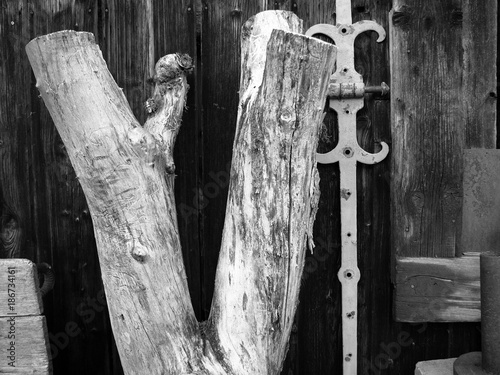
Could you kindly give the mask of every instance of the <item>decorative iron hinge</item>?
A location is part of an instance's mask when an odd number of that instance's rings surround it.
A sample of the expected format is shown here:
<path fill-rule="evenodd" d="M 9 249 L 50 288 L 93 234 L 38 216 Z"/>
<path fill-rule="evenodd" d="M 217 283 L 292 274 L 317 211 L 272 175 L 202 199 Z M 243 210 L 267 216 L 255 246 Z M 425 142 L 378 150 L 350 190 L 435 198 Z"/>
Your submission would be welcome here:
<path fill-rule="evenodd" d="M 380 86 L 366 87 L 360 74 L 355 70 L 354 59 L 354 41 L 359 34 L 368 31 L 376 31 L 379 36 L 377 42 L 382 42 L 386 35 L 384 28 L 380 25 L 373 21 L 362 21 L 352 24 L 351 7 L 351 0 L 337 0 L 336 8 L 337 20 L 337 25 L 319 24 L 312 27 L 305 34 L 311 36 L 322 34 L 331 38 L 337 47 L 337 69 L 331 76 L 329 86 L 330 107 L 338 113 L 339 133 L 338 145 L 331 151 L 325 154 L 317 154 L 317 162 L 325 164 L 339 162 L 340 174 L 341 204 L 341 267 L 337 275 L 342 285 L 342 325 L 343 347 L 343 375 L 357 375 L 357 318 L 358 314 L 357 297 L 357 285 L 360 278 L 360 271 L 357 264 L 357 209 L 356 186 L 356 163 L 373 164 L 380 162 L 388 155 L 389 148 L 385 141 L 381 143 L 382 148 L 380 152 L 373 154 L 365 151 L 359 146 L 356 136 L 356 114 L 364 105 L 364 94 L 369 93 L 378 93 L 385 96 L 389 91 L 389 87 L 383 82 Z"/>

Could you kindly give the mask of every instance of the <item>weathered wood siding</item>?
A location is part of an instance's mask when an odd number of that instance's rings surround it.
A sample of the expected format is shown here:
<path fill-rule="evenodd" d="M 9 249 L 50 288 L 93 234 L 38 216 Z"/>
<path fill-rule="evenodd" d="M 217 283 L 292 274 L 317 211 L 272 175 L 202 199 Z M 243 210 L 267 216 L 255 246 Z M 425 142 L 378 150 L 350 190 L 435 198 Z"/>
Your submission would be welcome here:
<path fill-rule="evenodd" d="M 451 283 L 439 292 L 444 302 L 439 309 L 435 304 L 425 313 L 421 301 L 432 301 L 437 294 L 425 296 L 419 302 L 418 298 L 425 289 L 408 289 L 402 280 L 418 276 L 421 285 L 430 284 L 439 285 L 438 274 L 421 271 L 433 268 L 436 257 L 441 269 L 449 269 L 446 258 L 462 257 L 466 253 L 485 251 L 485 239 L 480 238 L 484 230 L 472 232 L 470 222 L 474 217 L 467 203 L 474 189 L 467 180 L 471 170 L 471 161 L 464 157 L 469 149 L 494 149 L 497 145 L 497 23 L 497 1 L 449 0 L 437 2 L 395 0 L 390 25 L 390 51 L 392 86 L 391 114 L 393 147 L 391 188 L 392 210 L 392 249 L 396 259 L 396 278 L 395 319 L 402 321 L 414 321 L 410 316 L 419 309 L 418 319 L 428 321 L 477 321 L 479 312 L 478 305 L 456 296 L 464 292 L 459 282 Z M 428 258 L 428 266 L 414 267 L 415 263 L 404 263 L 413 257 Z M 475 284 L 479 283 L 479 270 L 476 266 L 473 279 Z M 471 278 L 470 273 L 450 279 Z M 493 206 L 495 200 L 491 196 L 490 201 L 493 211 L 499 210 Z M 488 229 L 480 220 L 473 224 Z M 480 296 L 476 293 L 473 299 L 477 301 Z M 485 184 L 495 185 L 492 179 Z M 402 277 L 403 270 L 411 271 Z M 460 311 L 471 311 L 465 315 Z"/>
<path fill-rule="evenodd" d="M 173 51 L 187 52 L 195 58 L 196 71 L 189 79 L 188 107 L 176 146 L 176 188 L 179 225 L 192 300 L 199 320 L 207 317 L 210 306 L 227 196 L 227 166 L 230 161 L 236 122 L 239 81 L 239 37 L 241 24 L 258 11 L 275 8 L 292 10 L 303 20 L 305 29 L 317 23 L 334 23 L 336 2 L 323 0 L 235 1 L 141 0 L 38 1 L 8 0 L 0 8 L 0 232 L 2 257 L 18 256 L 52 264 L 57 278 L 56 288 L 44 300 L 54 357 L 54 374 L 122 374 L 105 307 L 92 227 L 83 194 L 58 135 L 35 87 L 23 46 L 32 38 L 55 30 L 72 29 L 94 32 L 112 74 L 125 92 L 136 117 L 144 121 L 143 101 L 151 94 L 146 80 L 156 59 Z M 480 348 L 478 324 L 395 324 L 392 313 L 390 230 L 390 161 L 386 161 L 374 166 L 360 166 L 359 173 L 358 244 L 361 272 L 359 318 L 360 374 L 412 374 L 417 361 L 455 356 Z M 340 285 L 336 276 L 340 261 L 339 228 L 338 166 L 319 165 L 322 195 L 314 233 L 317 248 L 314 254 L 308 253 L 299 309 L 283 374 L 317 375 L 339 373 L 342 367 L 340 325 Z M 391 142 L 389 101 L 369 95 L 364 110 L 359 113 L 358 129 L 359 141 L 364 148 L 373 151 L 379 141 Z M 356 45 L 357 68 L 369 85 L 389 81 L 389 43 L 376 44 L 373 35 L 359 36 Z M 391 0 L 353 0 L 353 20 L 374 19 L 388 29 Z M 336 142 L 336 117 L 330 112 L 326 118 L 327 129 L 319 145 L 322 151 L 332 149 Z M 434 0 L 413 3 L 436 18 L 434 28 L 441 22 Z M 472 31 L 476 17 L 463 17 L 462 25 L 448 32 Z M 82 332 L 73 337 L 65 332 L 68 322 L 76 322 Z M 484 60 L 471 53 L 471 73 L 477 63 L 487 70 Z M 428 61 L 419 71 L 433 70 Z M 426 38 L 440 37 L 436 28 Z M 412 70 L 395 73 L 395 77 L 411 74 Z M 455 0 L 453 9 L 461 9 L 462 2 Z M 478 45 L 473 45 L 478 54 L 486 56 Z M 419 34 L 407 36 L 417 44 Z M 428 51 L 429 61 L 439 60 Z M 451 89 L 442 94 L 457 96 Z M 479 8 L 473 12 L 488 12 Z"/>

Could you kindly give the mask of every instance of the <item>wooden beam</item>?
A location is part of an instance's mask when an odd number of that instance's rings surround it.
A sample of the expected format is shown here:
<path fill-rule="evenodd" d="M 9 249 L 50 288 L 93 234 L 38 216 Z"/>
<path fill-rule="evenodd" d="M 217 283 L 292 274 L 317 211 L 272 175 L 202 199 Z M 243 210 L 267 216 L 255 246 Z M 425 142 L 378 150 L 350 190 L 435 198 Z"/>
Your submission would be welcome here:
<path fill-rule="evenodd" d="M 2 259 L 0 262 L 0 290 L 4 295 L 6 299 L 0 302 L 0 316 L 7 316 L 13 312 L 20 316 L 30 316 L 43 314 L 43 306 L 41 296 L 39 293 L 38 277 L 35 265 L 30 261 L 26 259 Z M 8 303 L 9 293 L 13 293 L 15 302 L 11 304 Z"/>
<path fill-rule="evenodd" d="M 471 255 L 460 258 L 397 258 L 396 263 L 395 294 L 395 301 L 394 312 L 396 320 L 402 322 L 475 322 L 480 321 L 480 287 L 479 256 Z"/>
<path fill-rule="evenodd" d="M 0 350 L 2 354 L 0 365 L 0 373 L 15 374 L 19 373 L 26 374 L 41 374 L 45 375 L 52 374 L 52 369 L 51 362 L 49 358 L 48 335 L 46 320 L 44 316 L 27 316 L 23 317 L 0 317 Z"/>

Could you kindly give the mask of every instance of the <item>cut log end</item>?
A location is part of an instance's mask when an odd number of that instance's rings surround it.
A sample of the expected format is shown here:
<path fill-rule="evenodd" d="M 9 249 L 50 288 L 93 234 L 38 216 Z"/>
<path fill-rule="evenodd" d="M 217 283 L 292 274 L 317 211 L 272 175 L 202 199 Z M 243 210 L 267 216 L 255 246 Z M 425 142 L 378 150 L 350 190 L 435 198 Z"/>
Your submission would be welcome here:
<path fill-rule="evenodd" d="M 70 30 L 63 30 L 55 32 L 48 34 L 39 36 L 33 39 L 26 45 L 26 49 L 30 49 L 48 41 L 53 42 L 61 42 L 61 44 L 70 39 L 72 44 L 76 41 L 81 44 L 85 44 L 92 45 L 96 44 L 94 34 L 89 32 Z"/>

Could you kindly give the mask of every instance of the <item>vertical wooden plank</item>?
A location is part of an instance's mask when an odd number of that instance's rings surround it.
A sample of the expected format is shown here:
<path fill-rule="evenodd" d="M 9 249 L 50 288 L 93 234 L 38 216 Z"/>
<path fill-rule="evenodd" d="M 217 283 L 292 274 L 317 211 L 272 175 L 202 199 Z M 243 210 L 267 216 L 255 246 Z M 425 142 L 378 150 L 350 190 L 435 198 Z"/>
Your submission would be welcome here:
<path fill-rule="evenodd" d="M 30 39 L 28 13 L 24 11 L 27 7 L 27 1 L 12 1 L 4 3 L 0 10 L 1 17 L 0 32 L 2 36 L 0 52 L 0 79 L 2 83 L 0 87 L 0 231 L 0 254 L 1 258 L 25 256 L 33 257 L 33 250 L 31 244 L 33 239 L 30 232 L 30 209 L 29 188 L 26 183 L 29 179 L 29 148 L 30 116 L 31 110 L 29 89 L 31 78 L 28 61 L 22 59 L 24 52 L 24 45 Z"/>
<path fill-rule="evenodd" d="M 463 98 L 464 110 L 464 119 L 466 128 L 465 143 L 467 148 L 495 148 L 497 135 L 496 121 L 497 117 L 497 97 L 498 83 L 497 79 L 498 11 L 498 0 L 485 0 L 481 1 L 465 0 L 463 4 L 463 33 L 462 42 L 464 54 L 463 81 L 463 86 L 466 91 Z"/>
<path fill-rule="evenodd" d="M 461 210 L 462 149 L 465 145 L 466 131 L 462 108 L 462 99 L 465 94 L 462 84 L 463 55 L 462 44 L 462 14 L 461 1 L 451 0 L 437 2 L 396 0 L 392 14 L 390 38 L 391 42 L 392 101 L 393 149 L 392 158 L 393 168 L 392 185 L 393 207 L 393 242 L 395 254 L 402 256 L 455 256 L 458 242 L 457 234 L 460 228 Z"/>
<path fill-rule="evenodd" d="M 402 0 L 394 2 L 391 27 L 391 68 L 394 83 L 392 87 L 393 155 L 393 225 L 394 251 L 401 256 L 453 256 L 460 251 L 461 205 L 463 164 L 462 149 L 472 147 L 495 148 L 495 98 L 489 94 L 495 93 L 496 1 L 482 2 L 480 6 L 471 1 L 462 2 L 453 0 L 430 4 L 426 1 L 408 2 Z M 487 54 L 478 52 L 487 50 L 491 52 Z"/>

